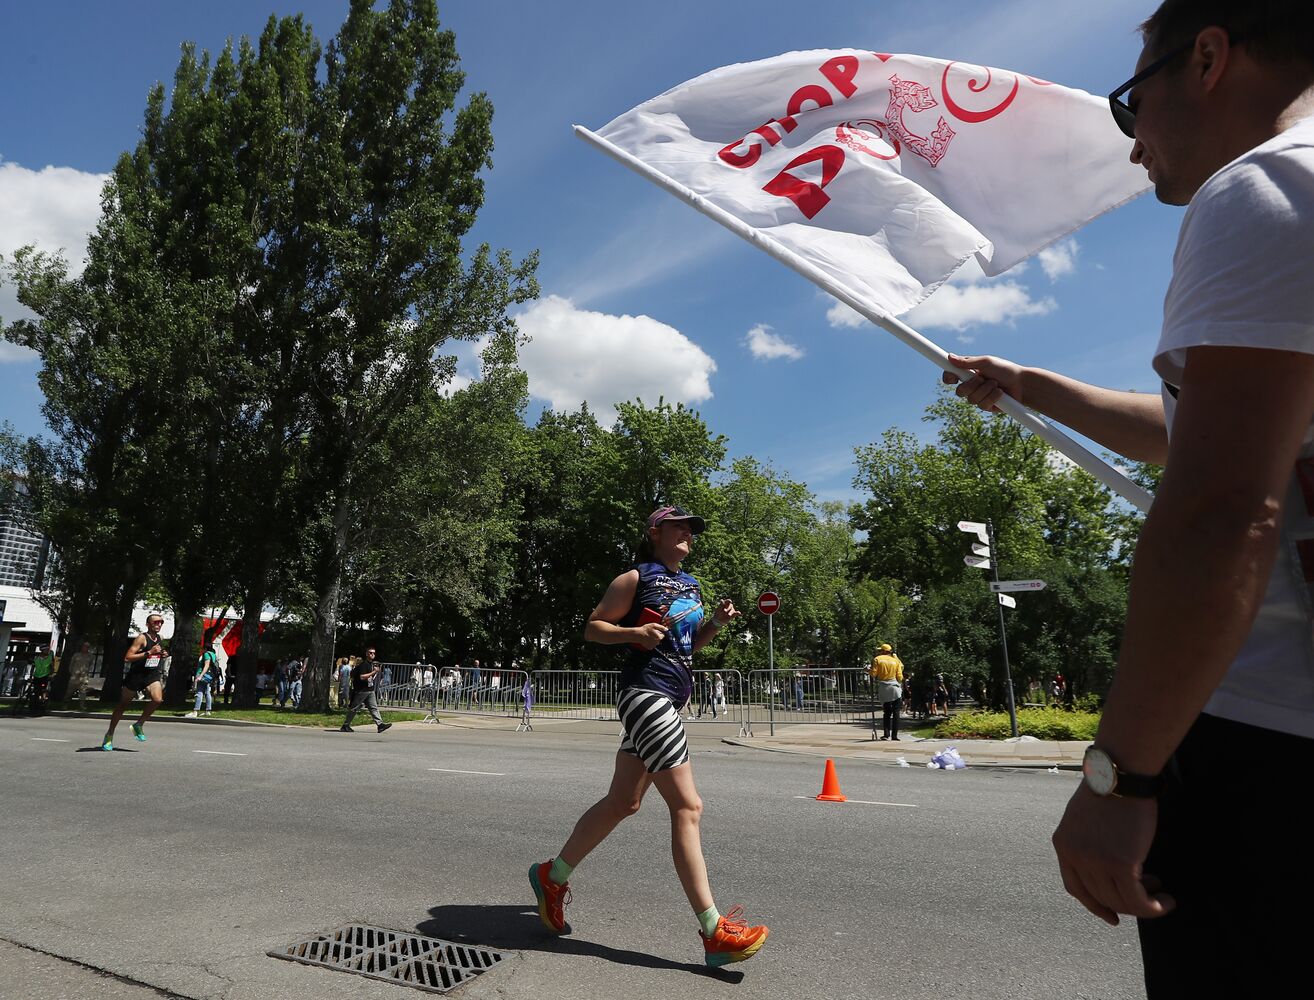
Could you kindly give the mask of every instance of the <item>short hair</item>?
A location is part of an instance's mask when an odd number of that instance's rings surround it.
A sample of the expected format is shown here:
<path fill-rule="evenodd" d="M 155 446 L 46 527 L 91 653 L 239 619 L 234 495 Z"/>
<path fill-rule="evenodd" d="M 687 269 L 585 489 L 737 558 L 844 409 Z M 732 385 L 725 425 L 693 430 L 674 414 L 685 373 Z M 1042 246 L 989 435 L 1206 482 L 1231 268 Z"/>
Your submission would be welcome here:
<path fill-rule="evenodd" d="M 1314 68 L 1314 5 L 1308 0 L 1164 0 L 1156 11 L 1139 27 L 1145 44 L 1154 54 L 1161 54 L 1188 41 L 1205 28 L 1215 26 L 1223 28 L 1244 41 L 1255 59 L 1262 62 L 1300 62 Z"/>

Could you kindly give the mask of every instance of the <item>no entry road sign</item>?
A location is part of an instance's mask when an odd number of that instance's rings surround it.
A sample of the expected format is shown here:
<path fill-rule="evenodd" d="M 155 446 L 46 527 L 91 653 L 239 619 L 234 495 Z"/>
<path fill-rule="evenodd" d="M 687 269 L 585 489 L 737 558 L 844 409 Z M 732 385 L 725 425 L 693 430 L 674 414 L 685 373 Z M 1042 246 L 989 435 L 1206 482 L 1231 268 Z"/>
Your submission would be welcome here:
<path fill-rule="evenodd" d="M 777 593 L 769 591 L 762 593 L 758 600 L 757 606 L 760 613 L 770 616 L 775 614 L 779 608 L 780 601 Z"/>

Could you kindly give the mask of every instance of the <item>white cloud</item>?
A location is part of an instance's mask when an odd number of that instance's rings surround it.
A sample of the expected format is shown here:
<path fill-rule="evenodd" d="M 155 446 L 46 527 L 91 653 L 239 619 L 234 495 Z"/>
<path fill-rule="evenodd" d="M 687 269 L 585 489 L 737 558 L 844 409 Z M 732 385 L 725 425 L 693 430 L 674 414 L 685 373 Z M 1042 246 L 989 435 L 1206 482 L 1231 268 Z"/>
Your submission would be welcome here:
<path fill-rule="evenodd" d="M 869 323 L 868 319 L 846 304 L 836 299 L 827 311 L 826 316 L 829 325 L 834 328 L 857 328 Z"/>
<path fill-rule="evenodd" d="M 1025 262 L 1010 269 L 1007 277 L 987 278 L 975 256 L 969 258 L 948 281 L 904 318 L 915 329 L 947 328 L 959 333 L 962 341 L 969 342 L 971 338 L 961 334 L 973 326 L 1011 323 L 1022 317 L 1045 315 L 1057 308 L 1056 300 L 1049 297 L 1035 300 L 1027 288 L 1016 279 L 1028 270 Z M 832 328 L 859 328 L 869 321 L 843 302 L 834 301 L 825 315 Z M 1068 255 L 1075 256 L 1076 248 L 1074 244 Z M 1041 264 L 1048 270 L 1051 265 Z"/>
<path fill-rule="evenodd" d="M 1052 282 L 1076 272 L 1076 260 L 1080 247 L 1075 239 L 1067 238 L 1038 252 L 1038 260 L 1048 279 Z"/>
<path fill-rule="evenodd" d="M 450 379 L 438 387 L 438 394 L 445 396 L 451 396 L 469 387 L 476 380 L 474 376 L 468 375 L 458 371 L 453 374 Z"/>
<path fill-rule="evenodd" d="M 1033 299 L 1025 287 L 1011 279 L 977 284 L 958 285 L 948 282 L 908 315 L 907 321 L 913 328 L 945 328 L 960 332 L 974 326 L 1010 323 L 1022 317 L 1046 315 L 1058 307 L 1053 298 Z"/>
<path fill-rule="evenodd" d="M 760 360 L 773 360 L 779 358 L 785 358 L 789 360 L 798 360 L 804 356 L 804 350 L 773 332 L 770 326 L 763 324 L 758 324 L 748 331 L 743 341 L 754 358 Z"/>
<path fill-rule="evenodd" d="M 585 400 L 604 422 L 614 416 L 614 403 L 638 397 L 652 403 L 660 396 L 672 402 L 696 403 L 711 398 L 710 375 L 717 369 L 714 360 L 677 329 L 646 316 L 615 315 L 579 309 L 569 299 L 550 295 L 528 307 L 517 319 L 521 331 L 531 339 L 519 349 L 520 364 L 528 376 L 530 393 L 559 410 L 575 409 Z"/>
<path fill-rule="evenodd" d="M 33 243 L 46 252 L 61 253 L 68 260 L 72 273 L 80 273 L 84 264 L 87 238 L 100 216 L 100 193 L 108 175 L 84 172 L 72 168 L 48 166 L 40 170 L 32 170 L 14 163 L 0 162 L 0 254 L 9 257 L 20 247 Z M 7 283 L 0 287 L 0 319 L 7 323 L 19 318 L 32 318 L 31 312 L 19 304 L 13 286 Z M 33 360 L 35 353 L 14 345 L 0 342 L 0 363 Z"/>
<path fill-rule="evenodd" d="M 1058 308 L 1054 298 L 1034 299 L 1029 290 L 1015 279 L 1027 271 L 1025 262 L 1009 270 L 1007 277 L 987 278 L 975 257 L 971 257 L 951 278 L 904 318 L 914 328 L 945 328 L 960 333 L 974 326 L 1012 323 L 1022 317 L 1045 315 Z M 966 343 L 971 338 L 959 337 Z"/>

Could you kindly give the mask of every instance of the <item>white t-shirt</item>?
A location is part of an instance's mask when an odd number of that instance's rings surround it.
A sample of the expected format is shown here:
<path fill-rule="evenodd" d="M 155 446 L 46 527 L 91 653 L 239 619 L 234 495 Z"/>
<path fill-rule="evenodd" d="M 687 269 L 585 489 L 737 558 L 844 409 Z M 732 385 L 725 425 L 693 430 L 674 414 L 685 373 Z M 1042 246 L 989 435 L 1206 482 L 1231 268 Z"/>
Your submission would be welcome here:
<path fill-rule="evenodd" d="M 1152 364 L 1165 383 L 1164 408 L 1170 434 L 1176 400 L 1166 386 L 1180 386 L 1188 347 L 1208 345 L 1275 349 L 1314 354 L 1314 120 L 1312 116 L 1226 165 L 1201 186 L 1185 213 L 1174 258 L 1173 276 L 1165 299 L 1163 331 Z M 1249 635 L 1205 710 L 1212 715 L 1314 739 L 1314 632 L 1309 581 L 1301 565 L 1303 560 L 1314 577 L 1314 430 L 1307 432 L 1286 502 L 1282 542 L 1262 605 Z"/>

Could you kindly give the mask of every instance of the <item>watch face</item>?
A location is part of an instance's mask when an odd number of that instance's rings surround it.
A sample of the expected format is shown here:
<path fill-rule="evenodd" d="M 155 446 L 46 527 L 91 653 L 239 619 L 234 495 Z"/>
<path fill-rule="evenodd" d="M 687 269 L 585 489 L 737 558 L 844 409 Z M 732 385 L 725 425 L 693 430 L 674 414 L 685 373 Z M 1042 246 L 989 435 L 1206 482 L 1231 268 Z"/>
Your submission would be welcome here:
<path fill-rule="evenodd" d="M 1101 750 L 1089 748 L 1083 758 L 1083 773 L 1088 786 L 1096 795 L 1105 796 L 1111 794 L 1117 783 L 1117 773 L 1115 765 L 1109 755 Z"/>

